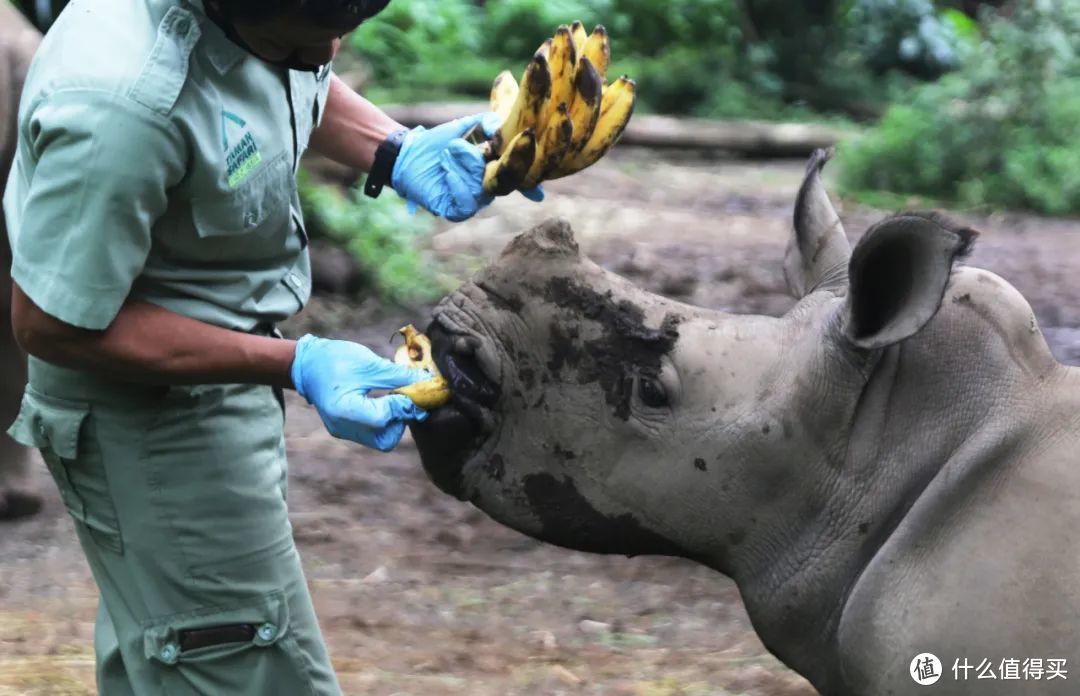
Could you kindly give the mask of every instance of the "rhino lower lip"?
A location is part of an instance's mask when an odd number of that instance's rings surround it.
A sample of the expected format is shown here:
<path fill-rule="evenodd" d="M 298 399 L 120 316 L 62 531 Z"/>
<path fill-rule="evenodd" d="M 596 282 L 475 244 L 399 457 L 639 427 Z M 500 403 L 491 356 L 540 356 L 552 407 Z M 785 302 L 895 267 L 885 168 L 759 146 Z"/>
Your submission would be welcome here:
<path fill-rule="evenodd" d="M 498 400 L 500 392 L 498 384 L 487 376 L 475 357 L 480 343 L 480 338 L 443 326 L 437 318 L 425 331 L 432 342 L 435 361 L 440 371 L 450 384 L 452 399 L 448 405 L 431 413 L 428 421 L 413 424 L 411 428 L 419 449 L 424 467 L 430 479 L 443 491 L 465 500 L 462 475 L 465 466 L 495 438 L 498 424 L 493 408 Z"/>

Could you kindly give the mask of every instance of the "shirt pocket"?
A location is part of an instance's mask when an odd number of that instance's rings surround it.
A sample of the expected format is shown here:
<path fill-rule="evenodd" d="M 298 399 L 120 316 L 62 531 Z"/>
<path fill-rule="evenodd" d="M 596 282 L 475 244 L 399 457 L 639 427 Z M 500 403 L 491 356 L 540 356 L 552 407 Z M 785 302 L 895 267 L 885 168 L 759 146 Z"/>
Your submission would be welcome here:
<path fill-rule="evenodd" d="M 228 192 L 216 191 L 191 198 L 193 224 L 200 239 L 259 235 L 264 236 L 274 236 L 290 230 L 291 218 L 289 206 L 292 195 L 292 175 L 286 153 L 281 153 L 237 188 Z"/>
<path fill-rule="evenodd" d="M 41 395 L 29 387 L 24 395 L 20 411 L 9 433 L 12 438 L 24 445 L 38 448 L 57 486 L 67 511 L 98 546 L 119 553 L 123 553 L 123 541 L 106 471 L 100 451 L 91 444 L 86 425 L 91 414 L 88 404 Z"/>

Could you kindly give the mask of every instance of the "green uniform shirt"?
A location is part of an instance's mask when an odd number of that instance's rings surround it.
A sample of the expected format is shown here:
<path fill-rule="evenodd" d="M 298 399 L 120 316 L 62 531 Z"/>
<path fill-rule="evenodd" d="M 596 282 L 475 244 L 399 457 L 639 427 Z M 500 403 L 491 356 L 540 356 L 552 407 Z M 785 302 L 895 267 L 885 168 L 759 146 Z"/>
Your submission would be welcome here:
<path fill-rule="evenodd" d="M 28 75 L 19 115 L 19 144 L 3 203 L 13 246 L 13 279 L 40 308 L 66 323 L 90 329 L 106 329 L 128 296 L 216 325 L 243 330 L 289 317 L 301 309 L 310 295 L 310 267 L 295 178 L 298 163 L 324 107 L 329 84 L 329 69 L 318 75 L 272 67 L 233 44 L 203 12 L 202 0 L 80 0 L 63 13 L 46 37 Z"/>

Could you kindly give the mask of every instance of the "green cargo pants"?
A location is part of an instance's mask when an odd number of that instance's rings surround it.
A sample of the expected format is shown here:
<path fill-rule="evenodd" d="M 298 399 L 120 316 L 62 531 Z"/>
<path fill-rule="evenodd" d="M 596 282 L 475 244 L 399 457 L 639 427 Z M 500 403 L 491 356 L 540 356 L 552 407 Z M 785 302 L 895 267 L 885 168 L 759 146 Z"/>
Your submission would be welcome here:
<path fill-rule="evenodd" d="M 159 388 L 129 385 L 59 368 L 31 359 L 29 387 L 10 435 L 20 442 L 40 449 L 71 517 L 101 594 L 95 636 L 99 693 L 107 696 L 240 695 L 320 696 L 340 693 L 319 629 L 292 536 L 286 508 L 286 467 L 282 410 L 271 388 L 239 385 Z"/>

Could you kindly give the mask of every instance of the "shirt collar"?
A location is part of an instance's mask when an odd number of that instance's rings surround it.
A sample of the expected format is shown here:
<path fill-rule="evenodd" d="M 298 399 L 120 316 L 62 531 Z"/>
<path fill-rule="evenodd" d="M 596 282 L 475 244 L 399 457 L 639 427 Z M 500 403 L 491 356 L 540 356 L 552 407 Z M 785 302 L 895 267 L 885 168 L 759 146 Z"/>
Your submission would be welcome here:
<path fill-rule="evenodd" d="M 226 73 L 249 55 L 244 49 L 238 46 L 227 37 L 221 28 L 206 15 L 204 7 L 204 0 L 182 0 L 182 4 L 186 6 L 196 14 L 203 32 L 206 53 L 211 62 L 221 75 Z"/>

